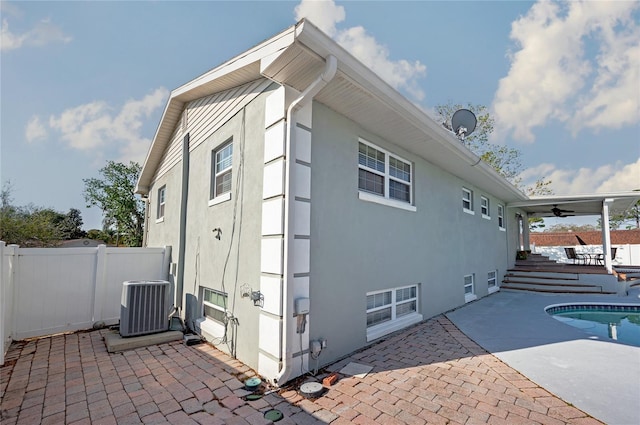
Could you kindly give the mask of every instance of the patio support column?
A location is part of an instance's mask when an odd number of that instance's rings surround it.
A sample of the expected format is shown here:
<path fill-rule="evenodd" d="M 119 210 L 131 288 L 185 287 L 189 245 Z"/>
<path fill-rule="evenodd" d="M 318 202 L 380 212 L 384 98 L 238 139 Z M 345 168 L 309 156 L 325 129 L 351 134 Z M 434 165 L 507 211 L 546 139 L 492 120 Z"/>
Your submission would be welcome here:
<path fill-rule="evenodd" d="M 603 202 L 602 214 L 601 215 L 602 229 L 602 233 L 603 255 L 607 271 L 611 274 L 612 272 L 611 244 L 610 228 L 609 219 L 609 211 L 610 207 L 614 200 L 612 199 L 605 199 Z"/>
<path fill-rule="evenodd" d="M 529 218 L 528 213 L 526 213 L 521 217 L 522 223 L 522 231 L 523 245 L 523 249 L 528 252 L 531 248 L 530 247 L 530 243 Z"/>

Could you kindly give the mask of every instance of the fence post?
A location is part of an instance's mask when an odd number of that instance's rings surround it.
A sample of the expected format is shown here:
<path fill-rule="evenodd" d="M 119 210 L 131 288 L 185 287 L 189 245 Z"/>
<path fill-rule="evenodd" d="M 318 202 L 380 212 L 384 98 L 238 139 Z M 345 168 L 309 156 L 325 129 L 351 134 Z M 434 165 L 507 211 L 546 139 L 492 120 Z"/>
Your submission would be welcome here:
<path fill-rule="evenodd" d="M 92 325 L 94 325 L 98 322 L 103 320 L 103 302 L 106 286 L 106 276 L 107 264 L 106 245 L 100 243 L 96 250 L 96 271 L 93 283 L 93 300 L 92 321 Z"/>
<path fill-rule="evenodd" d="M 5 306 L 7 303 L 6 299 L 5 286 L 6 284 L 4 276 L 4 252 L 5 242 L 0 241 L 0 365 L 4 365 L 4 357 L 6 349 L 5 345 L 6 345 L 4 332 L 5 324 L 7 323 L 7 319 L 5 316 L 6 310 Z"/>

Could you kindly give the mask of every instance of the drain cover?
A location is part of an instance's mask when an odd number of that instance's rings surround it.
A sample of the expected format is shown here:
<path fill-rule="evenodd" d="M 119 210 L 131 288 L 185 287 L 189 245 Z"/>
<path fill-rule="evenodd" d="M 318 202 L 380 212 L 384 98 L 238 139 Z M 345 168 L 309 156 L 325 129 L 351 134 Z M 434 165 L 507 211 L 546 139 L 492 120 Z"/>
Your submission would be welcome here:
<path fill-rule="evenodd" d="M 318 397 L 322 393 L 323 389 L 322 383 L 314 382 L 308 382 L 301 385 L 300 391 L 304 397 L 311 398 Z"/>
<path fill-rule="evenodd" d="M 269 410 L 264 413 L 264 418 L 273 422 L 277 422 L 283 418 L 283 413 L 280 411 L 276 409 L 271 409 L 273 410 Z"/>
<path fill-rule="evenodd" d="M 261 384 L 262 382 L 260 378 L 255 377 L 253 378 L 246 379 L 244 383 L 247 390 L 252 391 L 256 390 Z"/>

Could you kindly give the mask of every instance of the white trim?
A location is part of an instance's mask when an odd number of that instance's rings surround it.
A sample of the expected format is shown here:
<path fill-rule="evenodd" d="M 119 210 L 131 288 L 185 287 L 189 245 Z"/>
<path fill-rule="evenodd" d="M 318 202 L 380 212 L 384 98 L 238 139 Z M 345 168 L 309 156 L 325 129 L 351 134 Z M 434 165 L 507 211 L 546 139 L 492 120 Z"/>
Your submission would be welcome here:
<path fill-rule="evenodd" d="M 208 206 L 213 206 L 229 200 L 231 199 L 231 192 L 226 192 L 221 195 L 214 198 L 208 201 Z"/>
<path fill-rule="evenodd" d="M 367 342 L 374 340 L 395 331 L 419 322 L 423 320 L 423 316 L 416 312 L 403 316 L 399 319 L 389 321 L 367 328 Z"/>
<path fill-rule="evenodd" d="M 196 322 L 199 326 L 202 332 L 206 333 L 215 338 L 220 338 L 224 337 L 225 331 L 225 326 L 212 319 L 205 317 L 203 317 L 196 320 Z"/>
<path fill-rule="evenodd" d="M 475 294 L 465 294 L 465 303 L 470 303 L 468 302 L 475 301 L 477 299 L 477 295 Z"/>
<path fill-rule="evenodd" d="M 387 206 L 401 209 L 413 212 L 417 212 L 417 208 L 413 205 L 408 204 L 403 202 L 392 199 L 384 198 L 378 195 L 373 194 L 368 192 L 360 191 L 359 190 L 358 195 L 360 200 L 368 202 L 376 203 Z"/>
<path fill-rule="evenodd" d="M 497 218 L 498 226 L 499 230 L 504 231 L 506 231 L 506 221 L 505 214 L 506 210 L 504 205 L 502 204 L 498 204 L 497 209 Z M 502 210 L 502 213 L 500 213 L 500 210 Z M 502 222 L 502 224 L 499 223 Z"/>
<path fill-rule="evenodd" d="M 164 215 L 163 217 L 156 219 L 155 222 L 156 224 L 164 222 Z"/>

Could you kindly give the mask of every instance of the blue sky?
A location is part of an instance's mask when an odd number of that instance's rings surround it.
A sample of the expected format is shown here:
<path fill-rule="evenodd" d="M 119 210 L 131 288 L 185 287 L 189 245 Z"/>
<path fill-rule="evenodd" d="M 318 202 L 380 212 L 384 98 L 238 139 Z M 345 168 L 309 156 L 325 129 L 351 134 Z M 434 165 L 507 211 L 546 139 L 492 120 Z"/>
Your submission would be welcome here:
<path fill-rule="evenodd" d="M 425 111 L 449 101 L 487 105 L 497 122 L 493 140 L 521 150 L 524 182 L 532 182 L 541 176 L 552 180 L 557 195 L 612 192 L 640 189 L 640 2 L 610 1 L 606 2 L 456 1 L 304 1 L 206 2 L 1 2 L 0 100 L 0 178 L 13 184 L 14 204 L 23 205 L 30 203 L 64 212 L 76 207 L 82 211 L 85 229 L 101 227 L 101 212 L 85 208 L 82 179 L 96 176 L 107 160 L 143 162 L 170 91 L 295 23 L 301 17 L 308 18 Z"/>

